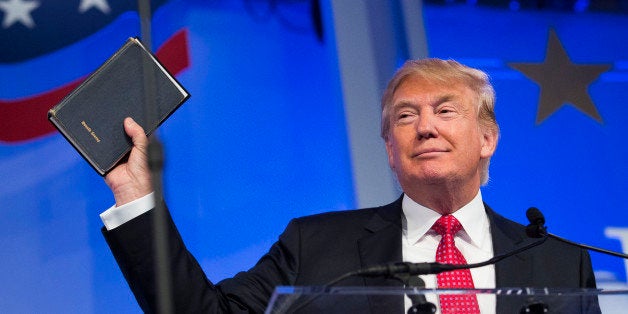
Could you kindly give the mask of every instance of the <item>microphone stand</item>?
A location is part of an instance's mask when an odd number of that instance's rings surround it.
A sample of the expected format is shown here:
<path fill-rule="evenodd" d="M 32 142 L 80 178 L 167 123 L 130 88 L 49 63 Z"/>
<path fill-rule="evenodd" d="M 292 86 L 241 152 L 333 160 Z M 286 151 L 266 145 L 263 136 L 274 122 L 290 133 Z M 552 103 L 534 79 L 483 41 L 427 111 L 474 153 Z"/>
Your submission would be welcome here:
<path fill-rule="evenodd" d="M 483 262 L 468 264 L 453 264 L 431 263 L 417 263 L 405 262 L 391 263 L 362 269 L 345 274 L 329 282 L 326 286 L 331 286 L 347 278 L 354 276 L 364 276 L 368 277 L 387 276 L 393 276 L 399 274 L 417 275 L 436 274 L 446 271 L 461 269 L 468 269 L 480 267 L 497 263 L 503 259 L 522 252 L 544 243 L 549 237 L 543 236 L 542 238 L 510 252 L 496 256 Z"/>
<path fill-rule="evenodd" d="M 572 246 L 574 246 L 601 253 L 621 258 L 628 259 L 628 254 L 625 254 L 588 245 L 575 242 L 547 232 L 547 228 L 545 226 L 545 219 L 543 214 L 535 207 L 530 207 L 527 212 L 526 215 L 530 223 L 527 227 L 526 230 L 527 235 L 534 238 L 549 237 Z"/>
<path fill-rule="evenodd" d="M 574 242 L 556 235 L 547 232 L 547 236 L 570 245 L 579 247 L 600 253 L 606 254 L 617 257 L 628 259 L 628 254 L 625 254 L 596 247 L 580 243 Z"/>
<path fill-rule="evenodd" d="M 172 291 L 171 290 L 172 282 L 168 252 L 168 242 L 165 207 L 161 199 L 163 192 L 162 178 L 164 161 L 163 154 L 163 147 L 155 134 L 149 137 L 149 144 L 147 150 L 148 163 L 151 174 L 155 199 L 155 207 L 153 210 L 153 231 L 154 261 L 154 272 L 156 285 L 157 305 L 156 312 L 163 314 L 173 313 Z M 150 121 L 157 120 L 157 111 L 155 107 L 156 93 L 155 73 L 148 60 L 143 59 L 143 72 L 145 101 L 144 105 L 145 109 L 145 120 L 149 126 Z M 152 17 L 150 4 L 150 0 L 138 0 L 138 9 L 141 27 L 141 40 L 146 48 L 152 52 L 151 27 L 151 21 Z"/>
<path fill-rule="evenodd" d="M 431 314 L 436 313 L 436 306 L 432 303 L 427 301 L 424 294 L 414 294 L 408 293 L 406 294 L 412 302 L 412 306 L 408 309 L 407 314 Z M 407 274 L 401 274 L 393 276 L 403 282 L 405 287 L 412 288 L 425 288 L 425 282 L 417 275 L 412 276 Z"/>

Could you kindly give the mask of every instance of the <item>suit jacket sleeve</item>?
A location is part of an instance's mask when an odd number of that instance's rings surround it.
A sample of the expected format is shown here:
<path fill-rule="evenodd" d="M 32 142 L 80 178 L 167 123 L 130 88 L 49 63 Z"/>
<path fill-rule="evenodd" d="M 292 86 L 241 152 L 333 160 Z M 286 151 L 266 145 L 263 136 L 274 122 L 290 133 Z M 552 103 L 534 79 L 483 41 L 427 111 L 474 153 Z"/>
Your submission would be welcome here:
<path fill-rule="evenodd" d="M 166 213 L 167 231 L 169 241 L 168 252 L 171 273 L 174 313 L 232 313 L 247 312 L 262 313 L 276 285 L 289 285 L 293 283 L 298 265 L 295 254 L 298 243 L 298 229 L 292 222 L 277 243 L 273 245 L 268 253 L 261 258 L 257 265 L 247 272 L 240 273 L 215 285 L 207 279 L 203 270 L 196 260 L 186 248 L 169 214 Z M 110 231 L 103 228 L 102 232 L 137 301 L 145 313 L 156 313 L 157 305 L 155 266 L 152 223 L 154 215 L 152 210 Z"/>

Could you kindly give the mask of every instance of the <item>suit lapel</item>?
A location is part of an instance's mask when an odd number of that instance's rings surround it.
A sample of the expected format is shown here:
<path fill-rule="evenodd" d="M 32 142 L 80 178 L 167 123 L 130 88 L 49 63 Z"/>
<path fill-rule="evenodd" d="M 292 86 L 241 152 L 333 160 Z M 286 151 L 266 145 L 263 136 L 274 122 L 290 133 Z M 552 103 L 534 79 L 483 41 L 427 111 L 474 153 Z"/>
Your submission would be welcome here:
<path fill-rule="evenodd" d="M 522 227 L 497 214 L 485 204 L 486 211 L 489 218 L 492 238 L 494 251 L 495 256 L 509 252 L 521 247 L 525 239 L 522 234 L 517 232 Z M 532 264 L 524 252 L 516 255 L 508 257 L 495 264 L 496 288 L 520 288 L 526 282 L 528 282 L 532 273 Z M 520 301 L 515 298 L 497 298 L 497 313 L 503 313 L 518 312 L 521 306 Z"/>
<path fill-rule="evenodd" d="M 489 218 L 492 238 L 494 251 L 494 255 L 500 255 L 514 250 L 522 246 L 525 239 L 521 233 L 517 232 L 521 227 L 501 216 L 497 214 L 485 204 L 486 211 Z M 519 287 L 523 282 L 527 282 L 531 274 L 531 263 L 527 261 L 526 254 L 522 253 L 506 258 L 495 265 L 496 277 L 496 286 L 502 288 L 515 287 Z"/>
<path fill-rule="evenodd" d="M 370 234 L 358 240 L 358 247 L 362 268 L 386 263 L 402 261 L 401 234 L 401 197 L 396 202 L 376 209 L 372 218 L 365 224 L 365 228 Z M 370 308 L 372 313 L 404 313 L 403 297 L 370 295 L 369 298 Z M 392 279 L 380 277 L 369 277 L 364 278 L 365 286 L 369 287 L 386 286 L 403 286 L 399 281 Z"/>

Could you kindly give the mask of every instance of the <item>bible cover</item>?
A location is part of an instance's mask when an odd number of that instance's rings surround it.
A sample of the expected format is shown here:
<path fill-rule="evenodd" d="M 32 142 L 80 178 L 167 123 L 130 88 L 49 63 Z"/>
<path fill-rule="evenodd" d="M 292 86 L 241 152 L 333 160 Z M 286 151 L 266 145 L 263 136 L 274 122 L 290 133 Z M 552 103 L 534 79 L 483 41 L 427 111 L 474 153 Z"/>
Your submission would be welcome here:
<path fill-rule="evenodd" d="M 144 128 L 148 136 L 179 107 L 190 95 L 163 66 L 142 44 L 137 38 L 129 38 L 123 46 L 81 84 L 48 112 L 48 118 L 61 133 L 102 177 L 109 172 L 132 148 L 131 140 L 124 131 L 123 122 L 124 118 L 131 117 Z"/>

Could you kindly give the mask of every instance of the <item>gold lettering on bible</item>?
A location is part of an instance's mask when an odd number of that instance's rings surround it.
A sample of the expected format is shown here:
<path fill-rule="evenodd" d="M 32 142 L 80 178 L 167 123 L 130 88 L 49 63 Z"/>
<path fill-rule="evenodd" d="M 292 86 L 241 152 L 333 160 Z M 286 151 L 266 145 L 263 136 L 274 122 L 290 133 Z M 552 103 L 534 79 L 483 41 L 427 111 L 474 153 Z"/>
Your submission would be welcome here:
<path fill-rule="evenodd" d="M 90 134 L 95 140 L 98 144 L 100 141 L 99 137 L 96 134 L 92 129 L 92 128 L 88 126 L 88 124 L 84 121 L 81 122 L 82 125 Z"/>

